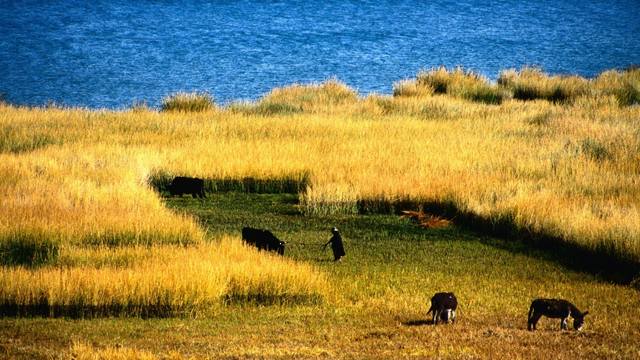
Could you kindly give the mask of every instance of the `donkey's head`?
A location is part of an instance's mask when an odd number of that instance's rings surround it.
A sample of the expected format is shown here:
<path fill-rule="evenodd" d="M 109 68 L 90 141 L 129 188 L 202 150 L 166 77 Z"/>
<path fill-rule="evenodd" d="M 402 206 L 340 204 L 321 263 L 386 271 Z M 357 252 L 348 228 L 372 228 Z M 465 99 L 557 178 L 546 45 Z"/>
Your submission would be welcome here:
<path fill-rule="evenodd" d="M 586 311 L 580 314 L 573 314 L 574 321 L 573 322 L 573 326 L 575 330 L 580 331 L 582 328 L 584 324 L 584 318 L 588 313 L 588 311 Z"/>

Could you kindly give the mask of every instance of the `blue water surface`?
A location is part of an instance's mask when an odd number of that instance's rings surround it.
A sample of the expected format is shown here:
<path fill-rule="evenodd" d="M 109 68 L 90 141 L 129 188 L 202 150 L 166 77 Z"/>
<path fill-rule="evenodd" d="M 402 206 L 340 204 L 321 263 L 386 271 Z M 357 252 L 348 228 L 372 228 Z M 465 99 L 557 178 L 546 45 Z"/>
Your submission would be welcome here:
<path fill-rule="evenodd" d="M 421 69 L 441 65 L 461 65 L 495 79 L 501 69 L 537 64 L 552 73 L 574 73 L 591 77 L 606 69 L 619 68 L 640 63 L 640 1 L 576 1 L 572 0 L 504 1 L 193 1 L 128 1 L 108 0 L 78 1 L 0 1 L 0 91 L 9 102 L 39 106 L 50 101 L 69 106 L 125 108 L 140 100 L 156 106 L 165 95 L 179 91 L 208 91 L 220 104 L 236 99 L 256 99 L 273 88 L 291 83 L 320 81 L 335 76 L 363 94 L 371 92 L 390 93 L 394 81 L 414 76 Z"/>

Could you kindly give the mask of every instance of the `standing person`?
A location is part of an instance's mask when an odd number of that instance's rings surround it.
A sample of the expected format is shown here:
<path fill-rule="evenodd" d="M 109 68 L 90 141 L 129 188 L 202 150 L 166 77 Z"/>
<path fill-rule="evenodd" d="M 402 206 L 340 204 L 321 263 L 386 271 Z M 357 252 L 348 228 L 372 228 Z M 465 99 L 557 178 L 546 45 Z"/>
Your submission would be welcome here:
<path fill-rule="evenodd" d="M 327 245 L 331 244 L 332 249 L 334 257 L 334 261 L 340 261 L 342 257 L 346 256 L 345 252 L 342 239 L 340 234 L 337 228 L 333 226 L 332 231 L 333 236 L 331 238 L 327 243 L 323 245 L 323 249 L 325 249 Z"/>

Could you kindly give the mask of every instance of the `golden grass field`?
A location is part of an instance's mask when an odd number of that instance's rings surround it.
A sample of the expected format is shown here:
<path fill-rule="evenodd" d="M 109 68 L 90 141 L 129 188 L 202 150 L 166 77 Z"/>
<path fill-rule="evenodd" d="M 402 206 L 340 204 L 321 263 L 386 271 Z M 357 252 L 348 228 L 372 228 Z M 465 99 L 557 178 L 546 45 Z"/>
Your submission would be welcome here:
<path fill-rule="evenodd" d="M 461 69 L 435 69 L 395 84 L 394 96 L 372 95 L 362 97 L 336 80 L 314 85 L 296 85 L 274 90 L 255 103 L 236 102 L 223 107 L 213 105 L 210 96 L 182 94 L 179 102 L 169 96 L 162 111 L 141 107 L 121 111 L 51 107 L 29 108 L 0 103 L 0 249 L 4 263 L 0 271 L 0 304 L 11 314 L 130 315 L 134 316 L 175 315 L 208 316 L 226 302 L 236 301 L 315 304 L 341 302 L 325 273 L 312 264 L 263 255 L 243 246 L 235 236 L 211 237 L 193 216 L 167 209 L 154 183 L 180 174 L 214 180 L 260 179 L 277 183 L 304 178 L 305 188 L 298 194 L 300 211 L 310 218 L 348 216 L 395 204 L 447 204 L 492 223 L 507 223 L 525 233 L 546 236 L 566 245 L 639 267 L 640 261 L 640 106 L 636 103 L 640 92 L 640 70 L 609 71 L 592 80 L 575 77 L 550 77 L 534 69 L 502 72 L 497 85 Z M 109 348 L 107 358 L 153 358 L 148 353 Z M 78 353 L 93 352 L 91 344 L 77 342 L 70 351 Z M 199 104 L 179 105 L 193 97 Z"/>
<path fill-rule="evenodd" d="M 216 179 L 253 177 L 261 179 L 282 178 L 308 172 L 311 184 L 299 195 L 305 212 L 315 215 L 330 212 L 356 212 L 358 200 L 396 201 L 401 200 L 452 202 L 459 208 L 489 219 L 507 218 L 525 230 L 553 235 L 567 242 L 640 262 L 639 172 L 640 168 L 639 107 L 620 105 L 615 96 L 602 93 L 580 96 L 567 102 L 505 100 L 498 107 L 442 95 L 428 95 L 387 97 L 374 95 L 363 98 L 334 80 L 318 86 L 294 86 L 273 91 L 256 104 L 239 104 L 204 112 L 111 111 L 49 108 L 0 107 L 4 152 L 0 155 L 2 203 L 0 239 L 44 239 L 67 243 L 184 243 L 201 241 L 202 233 L 190 219 L 168 213 L 147 183 L 157 173 L 179 174 Z M 265 108 L 284 112 L 264 115 Z"/>

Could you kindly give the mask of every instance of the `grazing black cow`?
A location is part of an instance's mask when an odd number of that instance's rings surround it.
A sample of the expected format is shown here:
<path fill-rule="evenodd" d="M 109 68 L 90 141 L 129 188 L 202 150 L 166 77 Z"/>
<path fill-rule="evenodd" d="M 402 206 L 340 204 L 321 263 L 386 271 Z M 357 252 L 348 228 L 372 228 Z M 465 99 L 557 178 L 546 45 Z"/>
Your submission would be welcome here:
<path fill-rule="evenodd" d="M 568 317 L 570 316 L 574 319 L 573 324 L 574 329 L 578 331 L 582 329 L 584 322 L 584 318 L 588 313 L 588 311 L 582 312 L 575 306 L 567 300 L 559 299 L 535 299 L 531 304 L 528 316 L 528 330 L 532 331 L 536 329 L 536 324 L 543 315 L 552 318 L 560 318 L 561 322 L 560 326 L 562 330 L 566 330 Z"/>
<path fill-rule="evenodd" d="M 242 237 L 245 242 L 256 247 L 261 250 L 274 251 L 281 255 L 284 255 L 285 247 L 285 242 L 280 240 L 267 230 L 258 229 L 247 227 L 242 228 Z"/>
<path fill-rule="evenodd" d="M 183 177 L 178 176 L 174 178 L 168 188 L 170 195 L 173 196 L 186 194 L 190 194 L 194 197 L 205 198 L 204 185 L 204 180 L 199 178 Z"/>
<path fill-rule="evenodd" d="M 432 321 L 434 325 L 437 325 L 438 321 L 441 320 L 447 323 L 451 322 L 455 323 L 457 304 L 458 306 L 457 300 L 455 296 L 452 292 L 437 292 L 431 299 L 431 306 L 426 314 L 432 313 Z"/>

